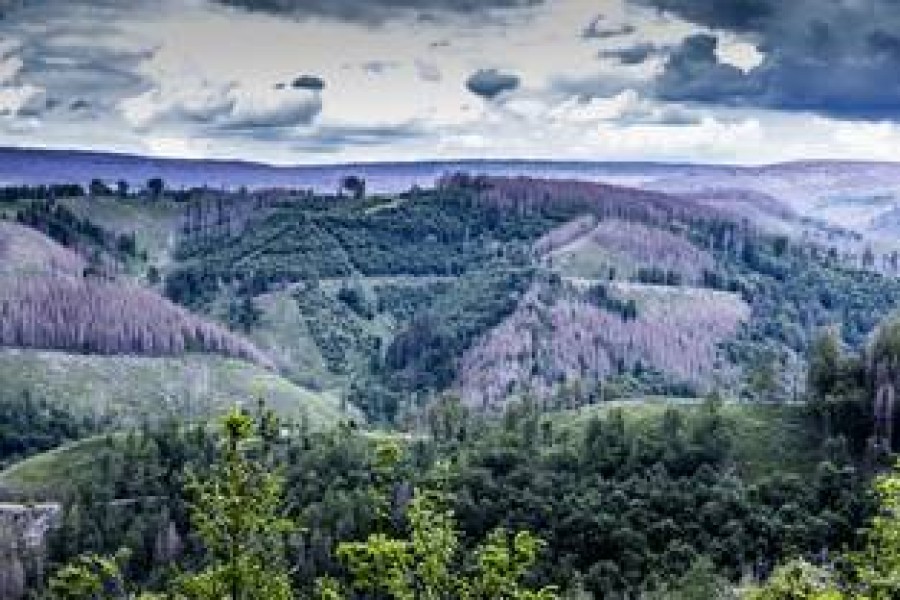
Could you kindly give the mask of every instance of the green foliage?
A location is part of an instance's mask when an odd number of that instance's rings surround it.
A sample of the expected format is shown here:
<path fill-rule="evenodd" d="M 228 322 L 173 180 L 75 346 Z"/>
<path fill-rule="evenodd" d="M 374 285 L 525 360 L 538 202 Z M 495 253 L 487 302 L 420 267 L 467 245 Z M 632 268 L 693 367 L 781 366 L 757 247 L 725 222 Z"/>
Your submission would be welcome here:
<path fill-rule="evenodd" d="M 106 423 L 101 419 L 95 419 L 88 415 L 79 416 L 70 411 L 43 398 L 36 398 L 27 390 L 17 393 L 9 389 L 0 389 L 0 467 L 4 467 L 16 460 L 86 437 L 99 431 Z"/>
<path fill-rule="evenodd" d="M 731 581 L 774 558 L 838 548 L 849 542 L 869 511 L 859 472 L 827 463 L 801 477 L 778 472 L 785 467 L 776 460 L 762 475 L 742 476 L 747 460 L 734 418 L 714 402 L 702 407 L 664 413 L 642 422 L 613 409 L 604 417 L 590 418 L 573 430 L 555 429 L 548 444 L 532 432 L 542 429 L 529 424 L 540 418 L 527 412 L 511 419 L 506 425 L 489 428 L 460 449 L 465 459 L 454 485 L 454 509 L 462 529 L 477 539 L 497 525 L 528 529 L 547 541 L 553 555 L 552 581 L 571 583 L 580 573 L 584 590 L 602 598 L 624 597 L 677 587 L 680 576 L 701 556 L 707 556 L 720 576 Z M 771 444 L 771 435 L 763 434 L 763 444 Z"/>
<path fill-rule="evenodd" d="M 872 358 L 876 362 L 883 362 L 887 364 L 896 364 L 900 359 L 900 318 L 888 318 L 880 326 L 871 349 Z"/>
<path fill-rule="evenodd" d="M 867 530 L 865 543 L 862 549 L 847 553 L 848 572 L 834 568 L 834 565 L 816 566 L 801 559 L 792 561 L 778 568 L 763 586 L 749 591 L 745 597 L 749 600 L 888 600 L 900 597 L 900 462 L 892 471 L 877 477 L 874 487 L 879 503 L 879 512 L 873 517 Z"/>
<path fill-rule="evenodd" d="M 850 561 L 854 568 L 860 597 L 872 600 L 886 600 L 900 596 L 900 462 L 893 471 L 877 478 L 874 487 L 878 498 L 880 510 L 873 518 L 869 527 L 865 546 L 861 551 L 850 554 Z"/>
<path fill-rule="evenodd" d="M 396 390 L 409 391 L 422 389 L 443 390 L 451 383 L 455 374 L 455 360 L 481 334 L 498 324 L 516 308 L 518 301 L 531 282 L 532 274 L 529 270 L 511 270 L 502 272 L 481 271 L 470 273 L 453 282 L 443 294 L 436 296 L 427 308 L 416 313 L 395 337 L 385 352 L 385 378 Z"/>
<path fill-rule="evenodd" d="M 416 286 L 392 284 L 384 284 L 376 286 L 374 291 L 377 299 L 377 310 L 389 315 L 396 321 L 402 323 L 409 323 L 415 315 L 428 309 L 429 305 L 439 296 L 449 293 L 452 285 L 451 281 L 435 281 Z"/>
<path fill-rule="evenodd" d="M 811 395 L 816 398 L 823 398 L 838 391 L 837 386 L 841 379 L 841 368 L 842 354 L 837 333 L 834 329 L 826 329 L 813 342 L 809 355 L 808 380 L 808 389 Z"/>
<path fill-rule="evenodd" d="M 558 598 L 553 587 L 532 590 L 524 582 L 535 563 L 543 543 L 525 530 L 512 535 L 502 529 L 495 530 L 475 549 L 470 572 L 463 567 L 460 554 L 462 542 L 452 510 L 447 507 L 443 493 L 420 490 L 415 491 L 405 510 L 409 531 L 408 536 L 396 537 L 384 532 L 371 533 L 363 542 L 342 542 L 337 546 L 336 555 L 349 573 L 348 590 L 370 597 L 404 600 L 475 599 L 487 598 L 499 600 L 554 600 Z M 323 600 L 332 600 L 343 597 L 342 584 L 333 578 L 324 578 L 318 584 L 318 595 Z M 377 464 L 382 471 L 399 460 L 396 444 L 379 445 Z"/>
<path fill-rule="evenodd" d="M 461 598 L 495 598 L 499 600 L 553 600 L 558 597 L 554 587 L 545 587 L 535 590 L 529 589 L 522 583 L 537 559 L 539 550 L 546 544 L 526 531 L 520 531 L 511 536 L 505 529 L 497 529 L 490 533 L 485 541 L 476 551 L 477 573 L 471 582 L 463 585 Z"/>
<path fill-rule="evenodd" d="M 90 258 L 93 252 L 99 252 L 121 261 L 138 258 L 139 254 L 134 234 L 117 234 L 102 227 L 86 217 L 80 217 L 64 205 L 51 201 L 30 203 L 17 212 L 16 218 L 19 223 L 40 231 L 63 246 L 78 249 Z"/>
<path fill-rule="evenodd" d="M 771 577 L 763 587 L 749 591 L 743 596 L 747 600 L 840 600 L 847 597 L 836 589 L 832 575 L 828 570 L 815 566 L 804 560 L 798 559 L 777 568 Z"/>
<path fill-rule="evenodd" d="M 397 600 L 410 600 L 417 597 L 433 599 L 448 597 L 455 588 L 454 578 L 451 572 L 451 565 L 459 546 L 458 534 L 455 530 L 451 512 L 440 509 L 423 494 L 417 493 L 407 508 L 407 516 L 410 526 L 410 539 L 396 539 L 384 533 L 373 533 L 363 542 L 342 542 L 335 551 L 338 558 L 347 568 L 351 576 L 350 588 L 365 594 L 386 595 Z"/>
<path fill-rule="evenodd" d="M 291 295 L 298 307 L 301 317 L 306 329 L 322 356 L 329 371 L 338 375 L 349 375 L 366 369 L 379 348 L 380 340 L 372 334 L 366 318 L 360 316 L 354 309 L 317 286 L 305 285 L 293 291 Z"/>
<path fill-rule="evenodd" d="M 190 307 L 230 315 L 229 322 L 267 336 L 267 325 L 253 318 L 245 302 L 226 307 L 230 298 L 254 297 L 273 291 L 295 294 L 316 355 L 290 375 L 321 387 L 339 387 L 374 422 L 390 422 L 413 411 L 419 399 L 447 389 L 456 378 L 460 355 L 478 338 L 514 310 L 536 267 L 553 269 L 552 261 L 535 261 L 534 242 L 560 225 L 591 212 L 609 210 L 617 218 L 675 238 L 712 260 L 705 266 L 701 284 L 738 293 L 753 312 L 736 337 L 723 343 L 722 361 L 708 375 L 736 395 L 751 399 L 795 399 L 801 391 L 802 361 L 820 327 L 834 326 L 852 349 L 859 349 L 882 315 L 896 307 L 900 292 L 899 281 L 870 272 L 841 268 L 809 246 L 759 232 L 730 220 L 669 214 L 665 224 L 639 210 L 623 213 L 615 200 L 591 197 L 588 188 L 572 188 L 557 198 L 534 182 L 534 199 L 525 187 L 502 202 L 478 186 L 454 185 L 378 198 L 338 198 L 282 191 L 251 199 L 226 194 L 215 200 L 235 226 L 187 229 L 164 280 L 167 296 Z M 640 364 L 617 375 L 627 393 L 679 393 L 710 381 L 674 381 L 661 364 Z M 638 317 L 638 303 L 620 299 L 605 284 L 595 284 L 586 295 L 589 301 L 630 321 Z M 691 282 L 658 259 L 635 275 L 644 283 L 682 286 Z M 295 347 L 278 340 L 272 354 L 287 356 L 310 349 L 305 343 Z M 738 380 L 735 364 L 750 376 Z M 683 356 L 696 351 L 688 343 Z M 645 326 L 652 332 L 654 316 Z M 559 377 L 572 379 L 569 369 Z"/>
<path fill-rule="evenodd" d="M 859 349 L 881 320 L 895 308 L 900 297 L 900 280 L 865 271 L 838 268 L 821 259 L 792 253 L 776 256 L 769 245 L 756 242 L 755 259 L 748 262 L 746 256 L 730 256 L 723 262 L 731 282 L 726 287 L 739 292 L 752 306 L 752 319 L 740 338 L 743 344 L 775 343 L 805 356 L 822 327 L 836 327 L 842 339 L 854 349 Z M 732 347 L 735 352 L 748 352 L 739 345 Z"/>
<path fill-rule="evenodd" d="M 111 557 L 89 554 L 78 557 L 55 572 L 49 581 L 48 590 L 53 600 L 123 600 L 127 597 L 126 587 L 122 572 L 122 566 L 128 557 L 128 552 L 121 552 Z"/>
<path fill-rule="evenodd" d="M 691 564 L 690 568 L 681 576 L 658 592 L 649 596 L 652 600 L 735 600 L 737 596 L 733 589 L 733 584 L 717 572 L 715 565 L 707 557 L 701 556 Z"/>
<path fill-rule="evenodd" d="M 191 512 L 192 522 L 205 548 L 209 565 L 199 573 L 183 576 L 176 584 L 179 593 L 190 599 L 218 600 L 224 598 L 247 600 L 282 600 L 294 597 L 284 560 L 284 537 L 295 529 L 293 522 L 279 515 L 283 496 L 283 479 L 270 471 L 260 462 L 248 459 L 246 446 L 253 431 L 253 422 L 249 417 L 235 409 L 223 421 L 224 448 L 223 462 L 215 466 L 208 479 L 192 481 L 189 486 L 190 493 L 195 498 Z"/>
<path fill-rule="evenodd" d="M 840 438 L 850 443 L 850 449 L 859 457 L 866 451 L 874 417 L 870 395 L 871 385 L 869 370 L 864 363 L 861 356 L 845 353 L 841 347 L 836 332 L 832 329 L 826 329 L 814 342 L 809 359 L 807 390 L 811 411 L 818 417 L 824 436 Z"/>
<path fill-rule="evenodd" d="M 435 437 L 384 437 L 358 433 L 349 425 L 322 432 L 282 424 L 291 434 L 282 440 L 273 422 L 239 445 L 240 454 L 257 468 L 284 476 L 276 518 L 305 524 L 285 545 L 282 535 L 257 531 L 249 548 L 283 549 L 282 560 L 267 560 L 266 565 L 290 565 L 290 583 L 297 596 L 314 593 L 313 582 L 323 578 L 321 594 L 357 592 L 348 560 L 362 568 L 391 576 L 394 587 L 421 580 L 440 581 L 446 563 L 456 594 L 491 586 L 494 577 L 510 577 L 528 563 L 522 591 L 554 585 L 566 591 L 578 581 L 585 592 L 603 598 L 660 594 L 729 582 L 773 561 L 838 549 L 852 542 L 871 511 L 862 476 L 846 462 L 816 464 L 818 453 L 792 466 L 799 475 L 786 474 L 794 454 L 808 452 L 805 429 L 816 430 L 798 407 L 749 407 L 718 404 L 665 409 L 603 409 L 569 423 L 539 414 L 536 404 L 511 411 L 502 421 L 483 420 L 448 397 L 427 417 Z M 126 574 L 135 584 L 162 590 L 169 579 L 169 560 L 186 572 L 202 572 L 195 580 L 202 590 L 215 589 L 228 574 L 228 559 L 200 538 L 196 482 L 225 481 L 214 437 L 202 428 L 150 428 L 94 446 L 72 471 L 71 501 L 60 528 L 51 534 L 51 561 L 59 563 L 85 552 L 108 554 L 123 546 L 134 549 Z M 160 531 L 177 531 L 176 553 L 158 551 Z M 533 548 L 512 533 L 518 530 L 544 541 Z M 751 427 L 760 429 L 752 450 L 743 437 Z M 216 511 L 230 507 L 222 482 Z M 435 466 L 453 461 L 452 478 Z M 704 557 L 712 564 L 713 578 L 701 568 Z M 272 489 L 256 484 L 250 496 Z M 117 498 L 136 499 L 118 508 Z M 682 580 L 696 566 L 695 579 Z M 781 425 L 793 413 L 797 419 Z"/>
<path fill-rule="evenodd" d="M 373 211 L 367 200 L 321 203 L 321 198 L 308 198 L 263 209 L 238 234 L 190 236 L 183 240 L 175 255 L 179 262 L 167 277 L 166 291 L 170 298 L 189 306 L 205 306 L 216 298 L 223 283 L 257 295 L 283 284 L 358 274 L 366 276 L 405 275 L 428 276 L 455 276 L 482 265 L 502 253 L 506 259 L 521 265 L 527 255 L 528 244 L 566 217 L 566 213 L 554 214 L 550 208 L 507 220 L 500 209 L 475 202 L 470 194 L 457 192 L 420 192 L 402 196 L 386 208 Z"/>

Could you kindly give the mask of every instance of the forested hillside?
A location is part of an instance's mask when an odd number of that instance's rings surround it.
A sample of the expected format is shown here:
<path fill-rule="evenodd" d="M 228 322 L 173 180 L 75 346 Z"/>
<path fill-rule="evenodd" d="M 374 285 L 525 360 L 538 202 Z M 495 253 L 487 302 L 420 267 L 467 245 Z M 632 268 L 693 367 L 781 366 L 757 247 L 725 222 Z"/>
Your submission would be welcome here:
<path fill-rule="evenodd" d="M 841 236 L 828 246 L 830 229 L 813 221 L 800 221 L 776 199 L 754 191 L 724 190 L 677 195 L 592 182 L 448 174 L 434 186 L 383 196 L 352 192 L 324 196 L 309 190 L 216 191 L 209 188 L 163 193 L 146 188 L 117 198 L 101 194 L 53 199 L 49 188 L 34 194 L 11 188 L 3 212 L 20 224 L 4 224 L 6 282 L 0 344 L 79 352 L 175 355 L 188 351 L 216 352 L 273 367 L 300 386 L 342 397 L 379 423 L 412 420 L 431 397 L 446 391 L 458 392 L 468 405 L 497 408 L 532 394 L 569 405 L 648 393 L 690 396 L 717 390 L 743 398 L 793 398 L 802 392 L 805 354 L 819 327 L 837 326 L 850 347 L 861 348 L 874 326 L 894 309 L 900 284 L 877 264 L 847 262 Z M 177 309 L 156 296 L 157 291 L 183 307 Z M 771 219 L 781 219 L 785 227 L 773 229 Z"/>
<path fill-rule="evenodd" d="M 875 344 L 872 335 L 900 302 L 900 282 L 882 260 L 848 258 L 845 233 L 797 216 L 777 198 L 748 190 L 667 192 L 580 181 L 447 174 L 432 187 L 368 196 L 360 179 L 330 195 L 303 189 L 234 190 L 148 188 L 116 194 L 95 184 L 88 195 L 15 188 L 0 196 L 0 322 L 1 492 L 12 501 L 61 501 L 58 526 L 48 532 L 42 552 L 54 569 L 79 555 L 131 549 L 121 577 L 133 590 L 169 590 L 175 569 L 187 574 L 211 563 L 195 520 L 195 477 L 216 477 L 222 441 L 207 425 L 236 402 L 260 420 L 246 457 L 283 475 L 283 513 L 304 526 L 286 539 L 284 585 L 311 597 L 322 584 L 345 592 L 358 586 L 347 551 L 371 552 L 380 534 L 403 546 L 422 510 L 459 543 L 448 569 L 466 577 L 478 571 L 477 558 L 500 528 L 540 539 L 524 584 L 569 598 L 691 598 L 687 571 L 724 594 L 766 579 L 777 564 L 798 556 L 819 557 L 852 545 L 874 509 L 867 485 L 894 446 L 892 410 L 871 408 L 894 382 L 895 328 L 886 325 Z M 3 558 L 6 571 L 39 588 L 49 575 L 17 552 Z"/>
<path fill-rule="evenodd" d="M 609 394 L 668 393 L 691 396 L 717 387 L 745 397 L 769 393 L 784 398 L 798 394 L 805 352 L 818 327 L 840 324 L 847 342 L 858 348 L 879 320 L 892 310 L 899 286 L 892 277 L 846 263 L 839 251 L 822 243 L 825 233 L 813 221 L 798 229 L 772 231 L 770 221 L 733 209 L 736 202 L 756 206 L 758 214 L 792 217 L 771 198 L 731 192 L 732 204 L 609 185 L 571 181 L 478 177 L 460 174 L 444 176 L 433 190 L 419 189 L 387 197 L 330 197 L 268 191 L 189 203 L 185 208 L 185 227 L 164 280 L 164 291 L 175 301 L 230 323 L 261 344 L 285 373 L 306 385 L 336 390 L 380 422 L 411 416 L 429 395 L 454 389 L 473 405 L 495 406 L 532 392 L 542 396 L 582 389 L 576 402 L 590 401 L 599 382 L 609 382 Z M 769 371 L 775 364 L 783 368 L 770 384 L 749 385 L 748 373 Z"/>
<path fill-rule="evenodd" d="M 0 364 L 4 402 L 28 401 L 80 421 L 85 419 L 115 426 L 165 418 L 208 419 L 232 404 L 225 396 L 267 394 L 282 414 L 297 416 L 305 411 L 315 422 L 332 422 L 342 413 L 336 397 L 302 388 L 275 373 L 273 361 L 238 330 L 175 304 L 159 293 L 160 272 L 178 232 L 180 205 L 172 201 L 153 202 L 143 196 L 108 197 L 85 196 L 81 187 L 5 188 L 0 203 L 0 329 Z M 27 455 L 79 436 L 62 428 L 60 435 L 7 431 L 3 442 L 11 445 L 10 456 Z M 38 432 L 44 426 L 35 421 Z"/>

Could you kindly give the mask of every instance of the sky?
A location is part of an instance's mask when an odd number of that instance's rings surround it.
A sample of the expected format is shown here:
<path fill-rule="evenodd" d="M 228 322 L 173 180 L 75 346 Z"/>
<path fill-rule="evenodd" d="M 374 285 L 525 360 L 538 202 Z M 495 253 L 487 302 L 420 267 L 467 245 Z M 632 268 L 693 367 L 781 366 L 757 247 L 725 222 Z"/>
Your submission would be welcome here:
<path fill-rule="evenodd" d="M 95 150 L 194 158 L 235 158 L 281 164 L 468 158 L 679 161 L 754 164 L 813 158 L 895 160 L 900 148 L 900 0 L 0 0 L 0 145 Z"/>

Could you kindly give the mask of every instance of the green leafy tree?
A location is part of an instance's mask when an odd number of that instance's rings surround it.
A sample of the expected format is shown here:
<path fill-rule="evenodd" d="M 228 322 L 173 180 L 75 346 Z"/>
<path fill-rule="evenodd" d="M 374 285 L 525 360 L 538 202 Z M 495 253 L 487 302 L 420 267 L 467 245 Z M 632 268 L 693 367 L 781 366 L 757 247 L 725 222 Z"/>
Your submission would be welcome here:
<path fill-rule="evenodd" d="M 503 529 L 494 530 L 476 550 L 470 566 L 461 554 L 461 542 L 453 512 L 445 506 L 445 495 L 439 491 L 416 490 L 406 510 L 408 536 L 394 536 L 383 531 L 374 533 L 362 542 L 344 542 L 338 545 L 336 555 L 349 572 L 350 578 L 347 591 L 337 580 L 326 578 L 317 582 L 320 600 L 338 600 L 346 597 L 346 592 L 362 594 L 366 597 L 399 600 L 472 600 L 481 599 L 504 600 L 556 600 L 556 589 L 547 587 L 532 591 L 523 581 L 535 563 L 543 543 L 525 530 L 512 535 Z M 379 446 L 376 455 L 376 471 L 379 475 L 378 494 L 384 497 L 384 483 L 389 467 L 399 461 L 398 447 L 391 442 Z M 383 511 L 390 501 L 380 500 L 379 505 Z"/>
<path fill-rule="evenodd" d="M 215 467 L 210 478 L 205 481 L 194 480 L 189 487 L 195 499 L 192 509 L 192 521 L 209 556 L 209 565 L 202 572 L 182 577 L 176 583 L 177 594 L 190 599 L 281 600 L 294 597 L 284 557 L 286 536 L 295 529 L 294 523 L 280 515 L 284 484 L 281 476 L 269 471 L 262 462 L 247 457 L 253 431 L 253 420 L 235 408 L 224 420 L 225 459 Z"/>
<path fill-rule="evenodd" d="M 800 559 L 790 562 L 776 569 L 765 586 L 750 590 L 744 595 L 745 600 L 839 600 L 850 597 L 843 595 L 835 586 L 832 575 L 827 570 Z"/>
<path fill-rule="evenodd" d="M 851 568 L 851 574 L 847 581 L 840 580 L 832 568 L 815 566 L 803 560 L 794 560 L 776 569 L 764 586 L 750 590 L 744 595 L 747 600 L 890 600 L 900 597 L 900 462 L 893 471 L 877 478 L 875 488 L 881 510 L 873 519 L 867 532 L 865 545 L 862 550 L 849 553 L 847 558 Z"/>
<path fill-rule="evenodd" d="M 545 587 L 535 590 L 529 588 L 524 581 L 537 559 L 540 550 L 545 544 L 528 531 L 520 531 L 512 535 L 507 531 L 501 528 L 490 533 L 485 541 L 476 551 L 477 573 L 472 579 L 461 581 L 460 597 L 475 599 L 487 598 L 501 600 L 553 600 L 558 597 L 555 588 Z"/>
<path fill-rule="evenodd" d="M 779 390 L 779 385 L 775 362 L 775 357 L 771 354 L 767 352 L 751 370 L 749 374 L 749 384 L 751 390 L 757 398 L 764 400 L 773 400 Z"/>
<path fill-rule="evenodd" d="M 863 550 L 850 555 L 851 562 L 854 566 L 856 576 L 860 583 L 861 593 L 860 598 L 868 598 L 872 600 L 886 600 L 900 597 L 900 462 L 892 472 L 881 476 L 876 480 L 875 489 L 881 510 L 873 519 L 867 534 L 867 542 Z"/>
<path fill-rule="evenodd" d="M 809 391 L 816 399 L 820 399 L 833 392 L 837 382 L 840 369 L 841 354 L 840 341 L 835 330 L 829 328 L 822 331 L 814 341 L 809 354 L 808 387 Z"/>
<path fill-rule="evenodd" d="M 710 600 L 732 600 L 737 598 L 730 582 L 717 572 L 715 565 L 708 557 L 702 556 L 693 562 L 687 571 L 659 593 L 650 597 L 656 600 L 695 600 L 699 599 Z"/>
<path fill-rule="evenodd" d="M 55 600 L 117 600 L 127 598 L 126 586 L 122 573 L 122 566 L 129 556 L 125 550 L 111 557 L 89 554 L 80 556 L 62 567 L 51 577 L 48 586 L 49 596 Z"/>

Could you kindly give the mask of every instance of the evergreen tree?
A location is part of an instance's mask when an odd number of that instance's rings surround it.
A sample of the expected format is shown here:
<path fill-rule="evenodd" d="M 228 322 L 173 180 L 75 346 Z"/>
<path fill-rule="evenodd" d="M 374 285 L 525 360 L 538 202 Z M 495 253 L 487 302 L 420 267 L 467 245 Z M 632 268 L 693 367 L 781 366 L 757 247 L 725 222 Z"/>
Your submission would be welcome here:
<path fill-rule="evenodd" d="M 222 600 L 282 600 L 294 597 L 285 561 L 285 537 L 296 528 L 293 522 L 281 516 L 280 510 L 283 494 L 283 480 L 281 476 L 268 470 L 263 463 L 248 456 L 253 420 L 235 408 L 225 419 L 223 428 L 225 452 L 221 463 L 216 465 L 210 478 L 205 481 L 195 481 L 189 486 L 195 498 L 192 510 L 192 521 L 208 554 L 209 564 L 202 572 L 180 578 L 176 585 L 179 594 L 191 599 Z"/>

